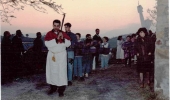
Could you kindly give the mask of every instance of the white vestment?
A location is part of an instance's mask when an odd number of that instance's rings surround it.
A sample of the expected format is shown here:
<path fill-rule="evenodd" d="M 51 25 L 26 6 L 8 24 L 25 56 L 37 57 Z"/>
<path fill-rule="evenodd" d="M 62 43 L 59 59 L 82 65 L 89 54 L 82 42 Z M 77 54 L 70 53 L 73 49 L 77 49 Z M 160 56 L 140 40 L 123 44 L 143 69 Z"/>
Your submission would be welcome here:
<path fill-rule="evenodd" d="M 48 84 L 59 86 L 67 85 L 68 84 L 67 79 L 67 56 L 66 47 L 68 47 L 72 44 L 71 43 L 69 40 L 65 39 L 65 43 L 59 43 L 57 44 L 55 40 L 56 39 L 53 39 L 49 41 L 45 41 L 45 44 L 49 51 L 48 51 L 46 63 L 46 80 Z M 55 58 L 55 63 L 52 59 L 53 55 Z"/>

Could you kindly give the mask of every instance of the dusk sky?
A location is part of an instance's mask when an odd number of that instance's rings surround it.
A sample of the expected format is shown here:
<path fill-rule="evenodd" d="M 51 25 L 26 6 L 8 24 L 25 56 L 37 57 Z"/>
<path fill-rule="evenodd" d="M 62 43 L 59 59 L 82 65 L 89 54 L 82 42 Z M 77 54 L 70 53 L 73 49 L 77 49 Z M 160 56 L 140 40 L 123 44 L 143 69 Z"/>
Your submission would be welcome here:
<path fill-rule="evenodd" d="M 106 36 L 112 37 L 117 36 L 123 34 L 127 34 L 135 32 L 141 27 L 139 16 L 138 11 L 137 13 L 138 0 L 55 0 L 57 5 L 58 4 L 62 4 L 63 10 L 66 13 L 65 22 L 70 22 L 72 25 L 72 29 L 71 27 L 72 32 L 76 33 L 78 32 L 82 34 L 83 36 L 88 33 L 94 35 L 95 33 L 95 29 L 98 28 L 100 29 L 100 35 L 103 36 L 108 35 Z M 31 38 L 32 37 L 35 37 L 35 33 L 40 31 L 43 35 L 47 32 L 52 29 L 52 22 L 54 19 L 58 19 L 62 20 L 63 16 L 57 13 L 53 10 L 50 8 L 46 7 L 48 12 L 48 14 L 39 12 L 35 10 L 31 7 L 30 6 L 26 6 L 24 11 L 15 11 L 14 15 L 18 18 L 16 18 L 11 20 L 11 25 L 4 23 L 1 22 L 1 33 L 2 33 L 7 30 L 14 34 L 17 29 L 20 29 L 23 33 L 24 34 L 29 34 Z M 146 12 L 148 8 L 153 9 L 154 6 L 156 2 L 156 0 L 139 0 L 139 4 L 142 5 L 143 9 L 144 18 L 146 19 L 150 15 Z"/>

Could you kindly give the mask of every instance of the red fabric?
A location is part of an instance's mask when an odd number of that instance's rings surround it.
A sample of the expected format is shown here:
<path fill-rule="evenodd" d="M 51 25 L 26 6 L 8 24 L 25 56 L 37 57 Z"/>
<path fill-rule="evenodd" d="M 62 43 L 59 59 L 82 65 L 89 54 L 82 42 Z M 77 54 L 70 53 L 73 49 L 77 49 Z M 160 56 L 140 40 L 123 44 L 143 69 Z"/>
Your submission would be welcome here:
<path fill-rule="evenodd" d="M 46 35 L 44 39 L 46 40 L 44 41 L 49 41 L 58 37 L 58 34 L 54 33 L 53 31 L 49 31 Z M 64 32 L 62 32 L 63 36 L 63 38 L 68 39 L 66 40 L 71 40 L 71 38 Z M 61 43 L 62 41 L 62 39 L 57 40 Z"/>

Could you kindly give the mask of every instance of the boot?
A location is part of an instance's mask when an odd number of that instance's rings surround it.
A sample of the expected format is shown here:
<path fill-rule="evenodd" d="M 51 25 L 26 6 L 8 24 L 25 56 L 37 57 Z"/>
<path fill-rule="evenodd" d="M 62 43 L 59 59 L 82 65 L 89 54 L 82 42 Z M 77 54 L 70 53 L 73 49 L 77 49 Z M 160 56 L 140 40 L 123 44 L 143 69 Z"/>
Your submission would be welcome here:
<path fill-rule="evenodd" d="M 57 89 L 57 86 L 51 85 L 50 86 L 50 92 L 49 90 L 48 95 L 50 95 L 54 93 Z"/>
<path fill-rule="evenodd" d="M 60 86 L 58 90 L 59 96 L 59 97 L 63 97 L 64 95 L 64 93 L 66 86 Z"/>
<path fill-rule="evenodd" d="M 71 86 L 72 84 L 72 82 L 70 81 L 68 81 L 68 86 Z"/>

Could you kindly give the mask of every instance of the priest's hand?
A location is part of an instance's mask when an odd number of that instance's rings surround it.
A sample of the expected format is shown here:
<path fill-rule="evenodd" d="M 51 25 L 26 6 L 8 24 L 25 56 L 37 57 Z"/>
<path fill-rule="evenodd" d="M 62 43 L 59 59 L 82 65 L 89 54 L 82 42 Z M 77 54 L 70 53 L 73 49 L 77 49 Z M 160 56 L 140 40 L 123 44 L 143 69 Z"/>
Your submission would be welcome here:
<path fill-rule="evenodd" d="M 59 32 L 57 39 L 60 39 L 60 36 L 62 40 L 63 38 L 63 36 L 62 32 Z"/>

